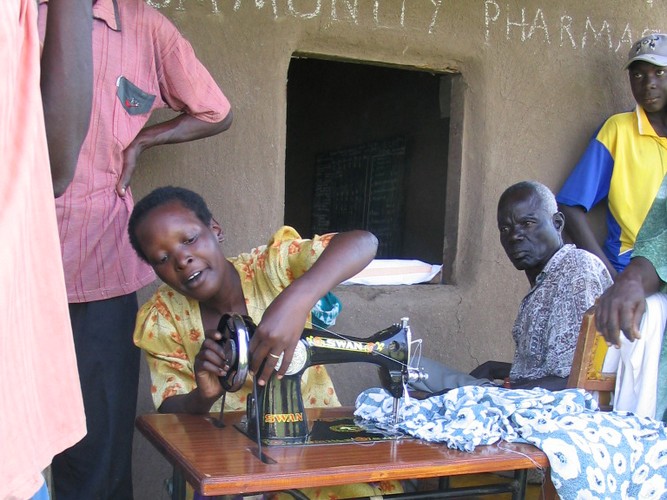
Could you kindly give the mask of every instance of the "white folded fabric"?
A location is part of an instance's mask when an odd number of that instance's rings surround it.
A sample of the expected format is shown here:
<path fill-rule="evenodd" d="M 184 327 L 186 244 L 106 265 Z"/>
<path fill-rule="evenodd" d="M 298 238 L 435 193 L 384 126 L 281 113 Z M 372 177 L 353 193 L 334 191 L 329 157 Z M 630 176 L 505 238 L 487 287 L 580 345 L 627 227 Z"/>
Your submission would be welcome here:
<path fill-rule="evenodd" d="M 630 342 L 625 336 L 621 335 L 621 349 L 612 347 L 608 350 L 603 367 L 603 372 L 616 371 L 617 375 L 613 406 L 614 410 L 630 411 L 639 416 L 655 418 L 657 388 L 658 368 L 663 336 L 667 319 L 667 294 L 657 292 L 646 299 L 647 305 L 645 313 L 640 324 L 640 339 Z"/>
<path fill-rule="evenodd" d="M 356 284 L 367 285 L 407 285 L 428 282 L 432 279 L 440 272 L 442 265 L 433 265 L 417 260 L 389 259 L 374 259 L 366 268 L 356 275 L 342 283 L 344 285 Z"/>

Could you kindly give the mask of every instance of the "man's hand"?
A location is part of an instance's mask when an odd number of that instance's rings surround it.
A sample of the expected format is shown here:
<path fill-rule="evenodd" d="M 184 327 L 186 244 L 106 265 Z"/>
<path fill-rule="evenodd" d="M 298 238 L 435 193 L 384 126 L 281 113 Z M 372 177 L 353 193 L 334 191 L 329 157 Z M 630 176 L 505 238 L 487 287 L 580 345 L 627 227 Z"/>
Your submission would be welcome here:
<path fill-rule="evenodd" d="M 618 275 L 615 282 L 599 299 L 595 311 L 596 327 L 610 345 L 620 347 L 620 330 L 631 342 L 640 337 L 639 326 L 646 307 L 645 302 L 646 297 L 658 291 L 661 281 L 652 263 L 644 257 L 634 257 L 624 271 Z"/>
<path fill-rule="evenodd" d="M 142 152 L 154 146 L 186 142 L 212 136 L 228 129 L 232 123 L 233 115 L 230 109 L 226 117 L 219 122 L 212 123 L 203 121 L 184 113 L 170 120 L 143 128 L 129 146 L 123 151 L 124 159 L 123 170 L 118 181 L 116 189 L 119 196 L 124 197 L 130 184 L 132 176 L 136 168 L 138 159 Z"/>
<path fill-rule="evenodd" d="M 117 193 L 120 197 L 124 197 L 131 182 L 131 179 L 137 165 L 138 159 L 144 148 L 141 146 L 139 141 L 135 140 L 123 151 L 123 169 L 116 186 Z"/>
<path fill-rule="evenodd" d="M 596 329 L 602 334 L 609 345 L 620 347 L 620 332 L 622 331 L 628 340 L 633 341 L 640 338 L 639 329 L 640 322 L 645 310 L 645 296 L 643 287 L 639 280 L 619 279 L 601 296 L 595 310 Z"/>

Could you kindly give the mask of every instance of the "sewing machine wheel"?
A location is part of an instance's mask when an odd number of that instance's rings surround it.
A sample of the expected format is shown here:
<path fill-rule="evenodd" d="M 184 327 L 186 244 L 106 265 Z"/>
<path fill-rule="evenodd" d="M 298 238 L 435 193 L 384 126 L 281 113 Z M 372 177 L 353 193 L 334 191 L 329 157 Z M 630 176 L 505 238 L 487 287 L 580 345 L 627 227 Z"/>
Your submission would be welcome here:
<path fill-rule="evenodd" d="M 218 330 L 222 335 L 222 339 L 217 342 L 223 347 L 229 368 L 226 375 L 219 378 L 221 384 L 227 392 L 236 392 L 245 384 L 249 370 L 249 340 L 250 336 L 249 329 L 254 326 L 251 319 L 238 314 L 224 314 L 218 325 Z"/>
<path fill-rule="evenodd" d="M 292 375 L 297 373 L 303 370 L 306 365 L 308 358 L 307 349 L 303 341 L 299 341 L 296 346 L 294 351 L 292 360 L 285 373 L 285 375 Z M 276 372 L 280 369 L 284 356 L 282 352 L 274 368 Z"/>

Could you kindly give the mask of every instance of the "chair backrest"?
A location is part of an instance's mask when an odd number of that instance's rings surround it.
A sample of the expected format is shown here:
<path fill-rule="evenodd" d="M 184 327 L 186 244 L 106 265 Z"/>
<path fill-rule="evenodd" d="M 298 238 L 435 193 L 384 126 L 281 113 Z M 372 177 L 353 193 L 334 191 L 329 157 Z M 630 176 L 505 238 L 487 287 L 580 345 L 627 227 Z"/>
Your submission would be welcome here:
<path fill-rule="evenodd" d="M 604 339 L 597 330 L 595 324 L 594 305 L 584 314 L 575 351 L 572 367 L 567 384 L 567 388 L 582 388 L 590 392 L 598 391 L 600 408 L 606 410 L 611 409 L 612 394 L 615 387 L 616 373 L 603 373 L 602 368 L 608 347 Z"/>

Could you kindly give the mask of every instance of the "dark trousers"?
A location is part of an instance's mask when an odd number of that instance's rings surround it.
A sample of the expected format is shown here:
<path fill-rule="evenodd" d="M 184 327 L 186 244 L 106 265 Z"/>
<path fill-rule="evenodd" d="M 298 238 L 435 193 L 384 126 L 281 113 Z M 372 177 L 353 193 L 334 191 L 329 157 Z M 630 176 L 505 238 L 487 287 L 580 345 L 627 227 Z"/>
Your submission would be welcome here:
<path fill-rule="evenodd" d="M 132 338 L 137 310 L 137 300 L 136 293 L 94 302 L 69 304 L 87 425 L 87 434 L 80 442 L 55 457 L 52 464 L 53 481 L 55 496 L 58 500 L 96 500 L 103 499 L 124 500 L 133 498 L 131 466 L 132 446 L 139 376 L 140 350 L 134 346 Z"/>

